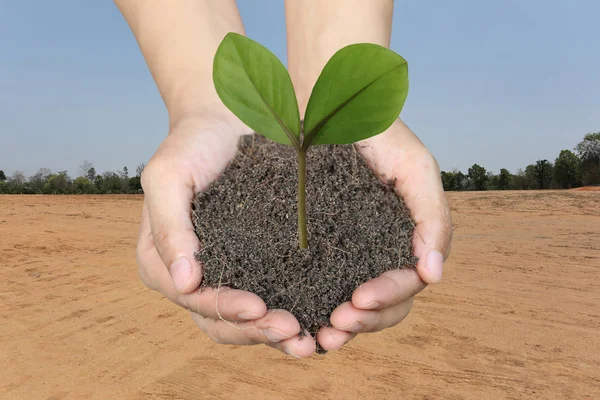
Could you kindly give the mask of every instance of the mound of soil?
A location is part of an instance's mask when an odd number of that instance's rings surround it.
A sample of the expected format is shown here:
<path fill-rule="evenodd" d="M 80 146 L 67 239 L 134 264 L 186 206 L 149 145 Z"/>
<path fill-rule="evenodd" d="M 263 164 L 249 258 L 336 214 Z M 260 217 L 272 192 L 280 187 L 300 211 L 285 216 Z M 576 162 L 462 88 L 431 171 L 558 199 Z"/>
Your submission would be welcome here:
<path fill-rule="evenodd" d="M 576 188 L 574 189 L 570 189 L 573 191 L 592 192 L 600 192 L 600 186 L 585 186 L 583 187 Z"/>
<path fill-rule="evenodd" d="M 297 231 L 297 160 L 293 147 L 274 143 L 257 134 L 241 138 L 238 154 L 215 183 L 196 196 L 192 218 L 202 249 L 195 255 L 204 268 L 203 288 L 223 286 L 253 292 L 262 298 L 270 309 L 286 309 L 298 319 L 302 329 L 314 334 L 320 327 L 329 325 L 329 316 L 338 305 L 351 299 L 353 291 L 361 284 L 390 269 L 414 267 L 417 260 L 412 254 L 413 223 L 403 202 L 395 193 L 391 182 L 383 183 L 371 171 L 352 145 L 314 146 L 307 153 L 307 217 L 309 250 L 299 250 Z"/>

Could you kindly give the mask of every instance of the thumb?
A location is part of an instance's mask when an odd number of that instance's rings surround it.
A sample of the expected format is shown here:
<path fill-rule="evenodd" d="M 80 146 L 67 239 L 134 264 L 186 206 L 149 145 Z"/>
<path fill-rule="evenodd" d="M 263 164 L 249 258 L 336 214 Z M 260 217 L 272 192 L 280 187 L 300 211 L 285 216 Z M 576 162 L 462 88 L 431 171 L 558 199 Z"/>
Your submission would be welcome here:
<path fill-rule="evenodd" d="M 453 231 L 450 211 L 441 182 L 436 162 L 432 161 L 420 165 L 430 165 L 426 168 L 418 168 L 414 170 L 409 179 L 398 183 L 399 191 L 406 194 L 405 199 L 406 205 L 411 212 L 416 225 L 413 237 L 413 251 L 415 256 L 419 258 L 417 265 L 417 271 L 421 279 L 428 284 L 435 284 L 441 281 L 443 270 L 443 264 L 450 252 Z M 426 158 L 433 160 L 432 156 Z"/>
<path fill-rule="evenodd" d="M 199 241 L 196 235 L 191 219 L 191 209 L 194 193 L 194 186 L 190 174 L 180 171 L 168 164 L 163 167 L 157 162 L 146 167 L 142 179 L 142 184 L 148 206 L 150 225 L 155 246 L 163 262 L 167 268 L 176 289 L 181 293 L 191 293 L 199 287 L 202 275 L 201 268 L 194 255 L 199 248 Z"/>
<path fill-rule="evenodd" d="M 433 219 L 418 223 L 414 232 L 413 243 L 414 254 L 419 258 L 416 268 L 421 279 L 428 284 L 435 284 L 441 281 L 443 270 L 443 264 L 449 253 L 452 233 L 452 229 L 449 222 L 445 223 L 444 219 Z"/>

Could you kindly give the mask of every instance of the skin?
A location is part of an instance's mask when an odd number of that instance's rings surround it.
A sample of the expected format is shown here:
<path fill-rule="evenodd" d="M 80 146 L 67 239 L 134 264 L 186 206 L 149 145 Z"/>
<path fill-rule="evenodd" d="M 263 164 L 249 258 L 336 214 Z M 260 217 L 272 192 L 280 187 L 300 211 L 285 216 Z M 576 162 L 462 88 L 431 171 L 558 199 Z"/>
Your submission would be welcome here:
<path fill-rule="evenodd" d="M 189 311 L 195 323 L 216 343 L 244 345 L 265 344 L 296 357 L 307 357 L 315 352 L 315 338 L 298 338 L 299 323 L 288 311 L 267 309 L 265 303 L 252 293 L 224 288 L 197 292 L 203 271 L 193 256 L 199 245 L 190 217 L 192 197 L 213 181 L 235 155 L 237 138 L 252 132 L 223 105 L 217 95 L 212 82 L 212 61 L 218 45 L 228 32 L 245 33 L 235 0 L 115 0 L 137 40 L 169 113 L 169 133 L 146 166 L 141 179 L 145 194 L 137 250 L 138 270 L 143 283 Z M 377 331 L 397 325 L 409 313 L 415 295 L 427 286 L 441 281 L 443 262 L 449 254 L 452 231 L 449 211 L 441 184 L 440 171 L 434 158 L 411 130 L 399 120 L 385 132 L 356 145 L 371 167 L 384 179 L 397 178 L 397 193 L 402 195 L 416 222 L 414 253 L 420 258 L 416 270 L 392 270 L 360 286 L 353 295 L 352 300 L 339 306 L 331 315 L 331 327 L 321 329 L 315 337 L 324 349 L 337 350 L 359 333 Z M 289 69 L 303 115 L 312 88 L 326 61 L 340 48 L 350 43 L 369 42 L 389 47 L 393 0 L 289 0 L 285 2 L 288 33 Z"/>

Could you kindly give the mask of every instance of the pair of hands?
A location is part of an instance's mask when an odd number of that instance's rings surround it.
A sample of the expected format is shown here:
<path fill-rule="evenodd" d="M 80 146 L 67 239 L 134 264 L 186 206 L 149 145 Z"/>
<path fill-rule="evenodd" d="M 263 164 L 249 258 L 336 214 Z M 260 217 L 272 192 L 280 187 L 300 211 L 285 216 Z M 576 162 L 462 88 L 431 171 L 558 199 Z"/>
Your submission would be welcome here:
<path fill-rule="evenodd" d="M 293 315 L 283 310 L 268 310 L 264 301 L 252 293 L 224 288 L 219 289 L 198 291 L 203 271 L 193 256 L 200 246 L 190 216 L 191 206 L 195 193 L 201 191 L 216 179 L 235 155 L 240 134 L 252 134 L 246 126 L 226 115 L 189 116 L 172 125 L 170 132 L 144 170 L 142 184 L 145 194 L 137 250 L 139 274 L 144 284 L 190 312 L 193 320 L 216 343 L 243 345 L 265 344 L 296 357 L 308 357 L 315 352 L 315 338 L 325 350 L 339 349 L 359 333 L 379 331 L 396 325 L 406 317 L 412 306 L 414 296 L 430 284 L 440 282 L 443 263 L 449 253 L 452 234 L 450 214 L 441 183 L 439 168 L 435 160 L 416 136 L 399 119 L 388 131 L 357 144 L 357 148 L 373 170 L 387 179 L 396 178 L 396 187 L 411 212 L 416 225 L 413 246 L 414 253 L 419 259 L 416 270 L 393 270 L 363 284 L 354 292 L 352 300 L 337 307 L 330 317 L 331 327 L 322 327 L 315 337 L 299 338 L 300 325 Z"/>

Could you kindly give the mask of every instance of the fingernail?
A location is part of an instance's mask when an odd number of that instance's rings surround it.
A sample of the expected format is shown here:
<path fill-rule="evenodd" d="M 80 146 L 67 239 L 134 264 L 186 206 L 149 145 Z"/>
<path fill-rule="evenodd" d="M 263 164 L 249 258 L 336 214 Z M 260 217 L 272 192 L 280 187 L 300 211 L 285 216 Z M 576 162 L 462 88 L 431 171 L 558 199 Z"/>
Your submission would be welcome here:
<path fill-rule="evenodd" d="M 185 257 L 180 257 L 171 265 L 170 272 L 171 277 L 177 290 L 181 291 L 185 286 L 191 275 L 192 271 L 192 266 L 189 260 Z"/>
<path fill-rule="evenodd" d="M 238 314 L 238 320 L 252 320 L 257 319 L 263 316 L 262 314 L 252 313 L 254 312 L 249 311 L 245 311 Z"/>
<path fill-rule="evenodd" d="M 289 346 L 285 348 L 285 353 L 298 359 L 300 358 L 300 357 L 293 353 L 293 352 Z"/>
<path fill-rule="evenodd" d="M 442 277 L 443 267 L 443 258 L 442 254 L 436 251 L 432 251 L 428 254 L 425 266 L 429 273 L 432 279 L 433 283 L 436 283 L 440 281 Z"/>
<path fill-rule="evenodd" d="M 365 326 L 361 323 L 357 321 L 341 329 L 341 330 L 349 332 L 357 332 L 361 331 L 364 327 Z"/>
<path fill-rule="evenodd" d="M 381 306 L 379 302 L 375 301 L 373 301 L 363 306 L 359 307 L 359 308 L 367 310 L 379 308 Z"/>
<path fill-rule="evenodd" d="M 262 330 L 262 332 L 271 342 L 276 343 L 288 338 L 289 336 L 273 328 L 269 328 L 269 329 Z"/>

